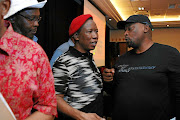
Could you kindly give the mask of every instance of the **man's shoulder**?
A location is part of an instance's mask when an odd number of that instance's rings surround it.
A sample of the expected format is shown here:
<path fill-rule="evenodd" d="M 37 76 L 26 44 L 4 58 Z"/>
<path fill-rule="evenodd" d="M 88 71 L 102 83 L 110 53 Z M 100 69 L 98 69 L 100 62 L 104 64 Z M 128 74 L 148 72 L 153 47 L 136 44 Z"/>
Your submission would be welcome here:
<path fill-rule="evenodd" d="M 67 51 L 63 53 L 57 58 L 61 60 L 62 59 L 66 60 L 67 61 L 73 57 L 71 53 L 72 52 Z"/>
<path fill-rule="evenodd" d="M 66 42 L 62 44 L 57 48 L 59 49 L 63 49 L 67 47 L 69 47 L 69 43 L 67 42 Z"/>
<path fill-rule="evenodd" d="M 27 49 L 30 51 L 36 50 L 37 51 L 43 51 L 42 47 L 37 43 L 30 39 L 18 33 L 14 32 L 13 35 L 13 40 L 12 38 L 11 42 L 13 45 L 18 47 L 20 51 L 21 50 L 24 49 L 24 50 Z"/>
<path fill-rule="evenodd" d="M 58 57 L 56 61 L 55 61 L 53 66 L 55 66 L 61 64 L 68 66 L 76 61 L 77 61 L 76 57 L 72 55 L 70 51 L 68 51 L 62 54 L 62 55 Z"/>
<path fill-rule="evenodd" d="M 168 53 L 169 52 L 178 52 L 178 50 L 176 48 L 169 45 L 162 44 L 158 43 L 154 43 L 155 49 L 161 50 Z"/>
<path fill-rule="evenodd" d="M 64 43 L 58 47 L 55 51 L 55 52 L 59 52 L 63 53 L 67 51 L 69 49 L 69 45 L 68 42 L 66 42 Z"/>
<path fill-rule="evenodd" d="M 24 42 L 29 42 L 34 41 L 29 38 L 16 32 L 13 32 L 13 38 L 16 38 L 14 40 L 16 41 L 17 39 L 19 43 L 19 41 Z M 31 43 L 30 42 L 30 44 L 31 44 Z"/>

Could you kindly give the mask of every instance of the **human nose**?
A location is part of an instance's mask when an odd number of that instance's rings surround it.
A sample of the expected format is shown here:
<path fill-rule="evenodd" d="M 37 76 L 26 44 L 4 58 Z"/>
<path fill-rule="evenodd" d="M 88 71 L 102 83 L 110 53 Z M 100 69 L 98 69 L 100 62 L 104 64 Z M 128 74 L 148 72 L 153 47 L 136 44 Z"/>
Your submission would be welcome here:
<path fill-rule="evenodd" d="M 38 27 L 39 26 L 39 22 L 37 21 L 38 20 L 34 21 L 34 26 Z"/>
<path fill-rule="evenodd" d="M 96 39 L 98 39 L 98 32 L 94 31 L 93 33 L 92 31 L 92 37 Z"/>
<path fill-rule="evenodd" d="M 125 30 L 124 35 L 125 36 L 129 33 L 127 32 L 129 31 Z"/>

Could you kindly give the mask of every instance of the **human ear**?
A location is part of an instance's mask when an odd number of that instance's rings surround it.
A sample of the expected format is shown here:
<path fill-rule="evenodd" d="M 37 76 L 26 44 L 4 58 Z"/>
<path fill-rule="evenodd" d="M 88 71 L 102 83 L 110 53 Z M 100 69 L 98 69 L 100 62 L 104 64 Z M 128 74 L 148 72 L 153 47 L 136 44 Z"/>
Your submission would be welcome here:
<path fill-rule="evenodd" d="M 149 30 L 151 28 L 147 25 L 144 25 L 144 31 L 146 34 Z"/>
<path fill-rule="evenodd" d="M 78 40 L 79 40 L 79 34 L 76 32 L 73 36 L 73 37 L 75 41 Z"/>
<path fill-rule="evenodd" d="M 2 0 L 1 3 L 2 8 L 1 6 L 2 12 L 2 16 L 5 16 L 7 13 L 10 7 L 10 0 Z"/>

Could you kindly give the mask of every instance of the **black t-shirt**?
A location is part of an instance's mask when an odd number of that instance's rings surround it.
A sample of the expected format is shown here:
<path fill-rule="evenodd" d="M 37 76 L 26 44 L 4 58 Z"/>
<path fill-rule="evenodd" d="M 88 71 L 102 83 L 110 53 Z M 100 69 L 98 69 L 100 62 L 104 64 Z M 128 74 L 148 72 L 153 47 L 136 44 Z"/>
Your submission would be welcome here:
<path fill-rule="evenodd" d="M 132 50 L 121 56 L 118 60 L 115 65 L 115 71 L 113 87 L 114 88 L 113 103 L 113 120 L 168 120 L 175 115 L 172 114 L 174 113 L 178 114 L 176 116 L 180 115 L 180 58 L 180 54 L 176 49 L 166 45 L 162 45 L 155 42 L 148 50 L 140 54 L 136 54 L 134 50 Z M 173 113 L 172 110 L 177 110 Z"/>

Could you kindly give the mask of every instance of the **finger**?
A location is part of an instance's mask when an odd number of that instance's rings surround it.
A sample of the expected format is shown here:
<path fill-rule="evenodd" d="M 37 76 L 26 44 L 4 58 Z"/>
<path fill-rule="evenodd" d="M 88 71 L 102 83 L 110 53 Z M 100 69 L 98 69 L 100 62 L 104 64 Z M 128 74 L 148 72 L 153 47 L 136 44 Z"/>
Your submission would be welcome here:
<path fill-rule="evenodd" d="M 104 79 L 105 82 L 109 82 L 113 81 L 113 79 L 107 80 L 108 79 Z"/>
<path fill-rule="evenodd" d="M 111 71 L 114 75 L 115 72 L 115 69 L 113 68 L 112 67 Z"/>
<path fill-rule="evenodd" d="M 103 72 L 106 73 L 110 72 L 110 69 L 106 68 L 105 68 Z"/>
<path fill-rule="evenodd" d="M 104 76 L 103 79 L 108 80 L 110 80 L 114 78 L 109 76 L 108 76 Z"/>
<path fill-rule="evenodd" d="M 111 73 L 103 73 L 103 76 L 106 77 L 112 77 L 114 75 Z"/>
<path fill-rule="evenodd" d="M 104 73 L 113 73 L 114 74 L 115 73 L 115 69 L 113 68 L 110 69 L 106 68 L 105 68 L 103 72 Z"/>
<path fill-rule="evenodd" d="M 102 75 L 104 79 L 112 79 L 114 75 L 113 73 L 103 73 Z"/>
<path fill-rule="evenodd" d="M 95 113 L 95 117 L 98 119 L 96 120 L 102 120 L 102 118 L 96 114 Z"/>

